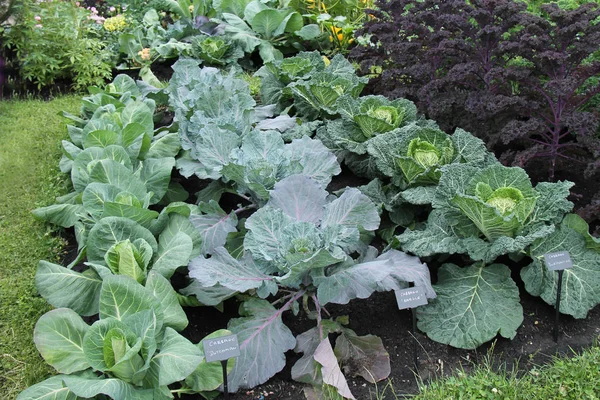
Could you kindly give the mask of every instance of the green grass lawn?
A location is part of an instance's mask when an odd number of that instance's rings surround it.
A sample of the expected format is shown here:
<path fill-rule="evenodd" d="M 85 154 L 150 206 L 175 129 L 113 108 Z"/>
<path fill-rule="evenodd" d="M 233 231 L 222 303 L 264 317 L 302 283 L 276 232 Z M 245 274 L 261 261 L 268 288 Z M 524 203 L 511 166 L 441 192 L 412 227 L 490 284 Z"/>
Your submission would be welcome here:
<path fill-rule="evenodd" d="M 56 260 L 60 257 L 63 243 L 45 224 L 35 221 L 30 212 L 33 208 L 52 204 L 56 196 L 66 193 L 66 176 L 57 168 L 61 154 L 60 141 L 67 138 L 65 119 L 56 114 L 62 109 L 77 114 L 81 101 L 76 97 L 64 97 L 48 102 L 31 100 L 0 102 L 0 399 L 14 399 L 20 391 L 41 379 L 53 370 L 42 361 L 33 343 L 33 327 L 40 316 L 50 308 L 36 292 L 33 279 L 39 259 Z"/>

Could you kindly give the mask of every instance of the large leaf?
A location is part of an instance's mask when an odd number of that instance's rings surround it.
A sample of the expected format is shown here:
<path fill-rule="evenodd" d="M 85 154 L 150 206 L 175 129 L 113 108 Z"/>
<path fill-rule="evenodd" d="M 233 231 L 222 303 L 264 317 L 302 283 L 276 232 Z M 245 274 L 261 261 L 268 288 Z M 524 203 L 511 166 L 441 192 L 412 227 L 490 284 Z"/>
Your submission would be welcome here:
<path fill-rule="evenodd" d="M 140 178 L 145 185 L 148 192 L 154 193 L 151 200 L 151 204 L 158 203 L 167 192 L 171 176 L 172 169 L 175 165 L 175 159 L 172 157 L 168 157 L 164 158 L 151 158 L 144 161 L 140 174 Z"/>
<path fill-rule="evenodd" d="M 82 205 L 76 204 L 55 204 L 50 206 L 39 208 L 32 211 L 33 215 L 37 218 L 65 228 L 71 227 L 86 214 L 86 210 Z"/>
<path fill-rule="evenodd" d="M 238 135 L 230 130 L 221 128 L 215 125 L 209 125 L 200 129 L 198 137 L 194 144 L 194 148 L 192 152 L 194 158 L 198 160 L 199 165 L 194 173 L 201 179 L 219 179 L 221 176 L 221 171 L 224 166 L 229 164 L 231 151 L 239 147 L 241 141 Z"/>
<path fill-rule="evenodd" d="M 81 315 L 88 316 L 97 314 L 99 310 L 98 305 L 102 280 L 93 270 L 89 270 L 82 273 L 77 272 L 56 264 L 41 260 L 38 265 L 35 277 L 35 282 L 38 292 L 52 305 L 57 308 L 64 307 L 69 308 Z"/>
<path fill-rule="evenodd" d="M 475 265 L 461 268 L 453 264 L 444 264 L 438 272 L 438 282 L 434 287 L 438 297 L 430 302 L 427 306 L 418 308 L 418 327 L 433 340 L 459 348 L 473 349 L 495 337 L 499 332 L 501 336 L 511 339 L 516 335 L 516 331 L 523 321 L 523 310 L 520 304 L 518 288 L 510 276 L 512 271 L 503 264 L 493 264 L 489 266 Z"/>
<path fill-rule="evenodd" d="M 109 184 L 118 187 L 121 191 L 133 194 L 137 199 L 141 200 L 145 198 L 147 192 L 145 184 L 133 174 L 131 170 L 125 166 L 111 159 L 104 159 L 97 162 L 90 172 L 90 179 L 97 182 Z"/>
<path fill-rule="evenodd" d="M 68 387 L 65 386 L 63 382 L 63 375 L 57 375 L 49 378 L 26 389 L 17 396 L 17 400 L 78 400 L 81 399 L 71 392 Z"/>
<path fill-rule="evenodd" d="M 349 266 L 343 265 L 328 276 L 314 277 L 314 283 L 318 288 L 317 293 L 320 303 L 324 305 L 328 303 L 346 304 L 351 300 L 357 298 L 367 298 L 374 292 L 378 290 L 391 290 L 395 288 L 398 280 L 412 281 L 419 285 L 423 286 L 428 297 L 436 297 L 431 287 L 427 266 L 423 264 L 415 257 L 408 256 L 403 253 L 395 251 L 389 251 L 373 260 Z"/>
<path fill-rule="evenodd" d="M 292 333 L 282 322 L 281 315 L 287 308 L 276 310 L 268 301 L 257 299 L 250 299 L 243 303 L 240 309 L 241 318 L 231 319 L 227 328 L 238 336 L 241 355 L 237 358 L 235 366 L 229 377 L 229 391 L 234 392 L 241 388 L 251 388 L 265 382 L 285 366 L 285 352 L 295 347 L 296 341 Z"/>
<path fill-rule="evenodd" d="M 144 239 L 151 247 L 153 252 L 157 252 L 158 246 L 154 237 L 151 232 L 134 221 L 120 217 L 108 217 L 102 219 L 90 229 L 87 245 L 87 253 L 89 262 L 95 262 L 104 263 L 104 256 L 113 245 L 117 243 L 129 239 L 132 243 L 137 239 Z"/>
<path fill-rule="evenodd" d="M 336 156 L 326 147 L 322 143 L 320 140 L 312 139 L 305 135 L 301 139 L 294 139 L 291 143 L 286 146 L 286 152 L 290 160 L 298 160 L 302 166 L 302 174 L 318 181 L 324 188 L 330 183 L 332 176 L 337 175 L 342 172 Z"/>
<path fill-rule="evenodd" d="M 338 362 L 328 338 L 325 338 L 316 349 L 314 355 L 314 359 L 322 366 L 321 370 L 324 383 L 335 387 L 340 395 L 348 399 L 355 399 L 350 390 L 347 382 L 338 364 Z"/>
<path fill-rule="evenodd" d="M 245 235 L 244 244 L 245 249 L 251 252 L 254 258 L 269 261 L 273 261 L 278 253 L 281 243 L 284 228 L 294 222 L 293 219 L 279 210 L 267 206 L 260 209 L 247 219 L 245 225 L 249 232 Z"/>
<path fill-rule="evenodd" d="M 600 254 L 586 248 L 586 238 L 567 226 L 562 226 L 557 231 L 545 238 L 539 240 L 531 246 L 530 252 L 533 262 L 528 266 L 521 270 L 521 276 L 525 284 L 525 289 L 533 295 L 542 297 L 548 304 L 555 305 L 558 282 L 558 273 L 554 271 L 549 271 L 544 263 L 543 254 L 561 251 L 568 251 L 573 262 L 573 267 L 564 270 L 562 285 L 560 312 L 571 315 L 577 318 L 585 318 L 588 312 L 600 302 Z"/>
<path fill-rule="evenodd" d="M 360 376 L 371 383 L 375 383 L 388 377 L 391 371 L 389 354 L 385 349 L 380 338 L 373 335 L 358 336 L 355 332 L 349 329 L 342 329 L 342 334 L 336 339 L 335 354 L 340 361 L 345 367 L 346 371 L 354 376 Z"/>
<path fill-rule="evenodd" d="M 144 103 L 140 101 L 128 103 L 121 113 L 121 120 L 123 127 L 131 123 L 137 123 L 144 127 L 146 133 L 153 136 L 154 130 L 153 113 L 151 109 Z"/>
<path fill-rule="evenodd" d="M 178 267 L 187 265 L 191 257 L 193 249 L 193 243 L 191 238 L 185 232 L 178 232 L 174 235 L 171 235 L 168 231 L 162 233 L 159 239 L 158 250 L 158 254 L 151 270 L 158 272 L 166 278 L 170 278 Z"/>
<path fill-rule="evenodd" d="M 131 278 L 126 276 L 109 276 L 104 279 L 101 290 L 100 297 L 100 319 L 112 317 L 119 320 L 143 310 L 154 310 L 157 315 L 162 319 L 161 309 L 159 302 L 152 294 L 152 293 Z"/>
<path fill-rule="evenodd" d="M 212 200 L 207 204 L 200 205 L 203 215 L 190 215 L 190 221 L 198 231 L 202 239 L 201 253 L 206 255 L 214 252 L 216 248 L 226 245 L 225 244 L 229 233 L 237 231 L 237 215 L 233 211 L 228 214 L 223 211 L 216 201 Z"/>
<path fill-rule="evenodd" d="M 60 308 L 48 312 L 41 317 L 36 324 L 34 331 L 34 341 L 37 348 L 44 360 L 59 372 L 67 374 L 84 370 L 90 367 L 83 350 L 83 339 L 89 327 L 74 311 L 64 308 Z"/>
<path fill-rule="evenodd" d="M 203 359 L 202 354 L 199 349 L 186 339 L 171 328 L 167 327 L 164 336 L 160 351 L 152 360 L 152 367 L 158 371 L 159 383 L 160 386 L 169 385 L 175 382 L 183 380 L 191 374 L 197 367 Z"/>
<path fill-rule="evenodd" d="M 251 22 L 253 30 L 269 39 L 274 36 L 275 31 L 283 21 L 284 17 L 278 10 L 272 9 L 267 9 L 261 11 L 255 15 Z"/>
<path fill-rule="evenodd" d="M 85 398 L 94 398 L 99 395 L 104 394 L 114 399 L 141 400 L 154 400 L 154 390 L 150 389 L 142 389 L 134 386 L 119 379 L 110 378 L 106 379 L 81 377 L 77 376 L 66 376 L 62 378 L 64 382 L 71 391 L 78 396 Z"/>
<path fill-rule="evenodd" d="M 251 289 L 257 289 L 264 285 L 267 285 L 274 279 L 270 276 L 265 274 L 255 265 L 248 260 L 236 260 L 222 247 L 216 248 L 211 257 L 207 259 L 201 256 L 191 261 L 189 266 L 190 276 L 198 281 L 203 287 L 211 287 L 217 284 L 238 292 L 245 292 Z"/>
<path fill-rule="evenodd" d="M 183 330 L 188 324 L 188 320 L 185 312 L 179 303 L 177 295 L 175 291 L 168 280 L 156 271 L 151 271 L 147 278 L 145 287 L 149 290 L 156 299 L 158 299 L 160 313 L 164 316 L 163 322 L 165 326 L 167 326 L 179 331 Z"/>
<path fill-rule="evenodd" d="M 311 222 L 317 224 L 322 219 L 326 202 L 327 192 L 315 181 L 308 177 L 301 175 L 292 175 L 282 180 L 276 184 L 270 195 L 270 199 L 267 205 L 281 210 L 286 214 L 294 218 L 298 221 L 302 221 Z"/>
<path fill-rule="evenodd" d="M 216 285 L 211 287 L 206 287 L 196 280 L 194 280 L 190 285 L 180 290 L 181 294 L 188 296 L 194 295 L 201 304 L 209 306 L 216 306 L 218 305 L 227 299 L 234 296 L 238 292 L 220 285 Z"/>
<path fill-rule="evenodd" d="M 375 230 L 379 227 L 380 219 L 376 205 L 365 195 L 355 188 L 347 188 L 341 196 L 337 199 L 328 204 L 325 208 L 325 213 L 321 227 L 340 225 L 344 225 L 352 227 L 359 227 L 370 231 Z"/>

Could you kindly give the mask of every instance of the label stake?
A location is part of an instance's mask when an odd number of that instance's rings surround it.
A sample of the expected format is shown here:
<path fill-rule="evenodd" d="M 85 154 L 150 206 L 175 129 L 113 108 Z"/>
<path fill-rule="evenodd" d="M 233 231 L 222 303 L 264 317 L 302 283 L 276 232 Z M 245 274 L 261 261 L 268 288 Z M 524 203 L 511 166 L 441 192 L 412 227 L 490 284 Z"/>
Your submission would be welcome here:
<path fill-rule="evenodd" d="M 223 380 L 224 396 L 224 400 L 228 400 L 229 398 L 228 386 L 227 367 L 228 360 L 223 360 L 221 361 L 223 376 Z"/>
<path fill-rule="evenodd" d="M 560 306 L 562 285 L 562 281 L 564 269 L 573 268 L 573 263 L 568 252 L 566 251 L 560 251 L 558 252 L 548 253 L 544 254 L 544 259 L 546 266 L 549 271 L 558 271 L 557 293 L 555 306 L 556 310 L 555 320 L 553 334 L 553 338 L 556 343 L 558 343 L 559 331 L 559 324 Z"/>
<path fill-rule="evenodd" d="M 553 337 L 555 342 L 558 343 L 559 331 L 559 324 L 561 293 L 562 286 L 563 270 L 558 270 L 558 278 L 557 289 L 556 306 L 555 304 L 556 310 L 555 322 L 554 326 Z"/>
<path fill-rule="evenodd" d="M 416 308 L 411 308 L 412 314 L 412 331 L 414 340 L 413 347 L 413 362 L 415 370 L 417 371 L 419 370 L 418 351 L 418 342 L 416 337 L 417 331 L 417 327 Z"/>

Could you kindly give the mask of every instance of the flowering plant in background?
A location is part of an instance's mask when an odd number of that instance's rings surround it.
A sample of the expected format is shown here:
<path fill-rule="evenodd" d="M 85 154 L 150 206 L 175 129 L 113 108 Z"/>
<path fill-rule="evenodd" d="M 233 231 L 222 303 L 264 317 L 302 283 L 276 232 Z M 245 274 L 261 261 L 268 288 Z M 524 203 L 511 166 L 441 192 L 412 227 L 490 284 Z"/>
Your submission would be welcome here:
<path fill-rule="evenodd" d="M 112 74 L 112 66 L 110 62 L 110 56 L 106 51 L 106 46 L 98 32 L 102 30 L 104 19 L 94 6 L 86 9 L 77 5 L 78 2 L 68 1 L 45 1 L 25 0 L 16 7 L 14 15 L 15 23 L 3 25 L 2 46 L 8 55 L 7 59 L 18 69 L 22 80 L 32 82 L 40 89 L 53 84 L 58 80 L 63 79 L 71 80 L 75 89 L 85 88 L 90 85 L 102 85 Z"/>

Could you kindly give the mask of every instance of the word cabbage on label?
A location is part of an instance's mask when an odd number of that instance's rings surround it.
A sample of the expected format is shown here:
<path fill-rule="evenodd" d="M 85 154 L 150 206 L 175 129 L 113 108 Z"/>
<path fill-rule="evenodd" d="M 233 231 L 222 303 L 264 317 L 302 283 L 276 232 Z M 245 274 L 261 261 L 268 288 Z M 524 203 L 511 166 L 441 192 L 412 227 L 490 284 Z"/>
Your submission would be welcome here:
<path fill-rule="evenodd" d="M 544 256 L 544 260 L 547 267 L 550 271 L 562 270 L 567 269 L 573 267 L 573 263 L 568 252 L 564 251 L 559 252 L 547 253 Z"/>
<path fill-rule="evenodd" d="M 395 293 L 399 309 L 414 308 L 419 306 L 428 304 L 425 292 L 421 286 L 413 287 L 401 290 L 396 290 Z"/>
<path fill-rule="evenodd" d="M 238 343 L 237 335 L 229 335 L 211 339 L 207 339 L 202 342 L 204 350 L 205 356 L 207 362 L 217 361 L 221 361 L 240 356 L 240 351 Z"/>

